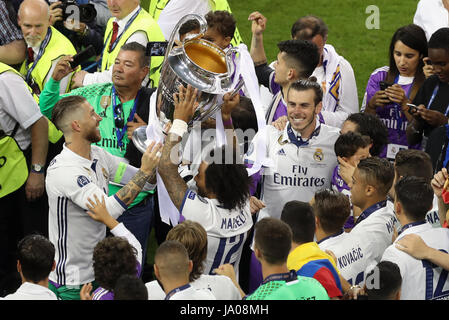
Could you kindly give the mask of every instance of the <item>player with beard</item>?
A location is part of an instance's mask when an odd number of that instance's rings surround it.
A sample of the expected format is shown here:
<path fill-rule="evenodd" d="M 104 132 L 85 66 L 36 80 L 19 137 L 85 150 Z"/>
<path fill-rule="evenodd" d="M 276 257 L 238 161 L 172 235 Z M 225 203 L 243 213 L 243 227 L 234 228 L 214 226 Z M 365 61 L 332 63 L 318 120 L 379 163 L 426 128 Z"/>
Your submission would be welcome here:
<path fill-rule="evenodd" d="M 64 97 L 55 105 L 52 115 L 52 119 L 56 126 L 64 133 L 65 141 L 62 152 L 54 158 L 48 167 L 46 181 L 46 188 L 49 200 L 49 238 L 56 248 L 56 268 L 50 275 L 50 288 L 62 299 L 79 299 L 79 291 L 82 285 L 94 281 L 94 276 L 92 256 L 95 245 L 107 235 L 105 225 L 90 218 L 86 212 L 88 208 L 88 198 L 100 197 L 108 194 L 108 185 L 110 181 L 125 184 L 123 188 L 105 199 L 105 205 L 112 217 L 117 218 L 125 211 L 142 189 L 153 189 L 154 185 L 146 185 L 150 180 L 154 181 L 154 169 L 158 165 L 161 146 L 152 143 L 142 157 L 140 169 L 127 165 L 123 159 L 112 155 L 101 148 L 91 144 L 101 140 L 99 124 L 102 119 L 95 111 L 85 98 L 78 96 Z"/>
<path fill-rule="evenodd" d="M 213 149 L 208 158 L 202 160 L 198 173 L 194 178 L 198 189 L 198 193 L 189 189 L 186 183 L 178 172 L 179 158 L 174 159 L 173 155 L 177 154 L 182 136 L 187 132 L 187 124 L 191 118 L 197 106 L 197 90 L 189 86 L 186 89 L 181 85 L 179 93 L 174 96 L 175 107 L 173 124 L 165 142 L 158 171 L 166 187 L 171 200 L 183 218 L 197 222 L 203 226 L 207 233 L 208 244 L 204 270 L 204 274 L 210 274 L 222 264 L 231 263 L 237 273 L 244 243 L 253 224 L 250 212 L 249 197 L 250 179 L 243 162 L 235 151 L 235 142 L 227 147 Z M 228 94 L 223 97 L 225 104 L 221 110 L 223 121 L 228 132 L 233 132 L 231 117 L 232 109 L 238 105 L 238 95 L 231 98 Z M 231 136 L 227 141 L 232 141 Z"/>

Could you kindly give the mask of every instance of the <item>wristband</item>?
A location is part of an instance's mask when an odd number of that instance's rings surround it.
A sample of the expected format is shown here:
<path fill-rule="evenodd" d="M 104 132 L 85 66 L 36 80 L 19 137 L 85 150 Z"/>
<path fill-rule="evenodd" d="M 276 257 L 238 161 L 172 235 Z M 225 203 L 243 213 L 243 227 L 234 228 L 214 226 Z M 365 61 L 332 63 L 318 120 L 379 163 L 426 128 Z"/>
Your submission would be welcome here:
<path fill-rule="evenodd" d="M 223 125 L 226 126 L 231 126 L 233 125 L 232 118 L 227 119 L 229 120 L 223 121 Z"/>
<path fill-rule="evenodd" d="M 182 120 L 178 119 L 174 119 L 173 123 L 169 132 L 177 135 L 181 137 L 188 131 L 188 126 L 186 122 Z"/>

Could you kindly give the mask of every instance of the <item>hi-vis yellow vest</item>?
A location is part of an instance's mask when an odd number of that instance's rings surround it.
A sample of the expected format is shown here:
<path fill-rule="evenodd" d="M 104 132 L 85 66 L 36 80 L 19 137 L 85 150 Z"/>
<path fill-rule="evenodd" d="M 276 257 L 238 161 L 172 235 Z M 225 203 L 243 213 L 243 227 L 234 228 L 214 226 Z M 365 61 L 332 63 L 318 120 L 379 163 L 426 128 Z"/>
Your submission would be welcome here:
<path fill-rule="evenodd" d="M 56 127 L 48 118 L 48 133 L 49 141 L 52 143 L 56 143 L 63 135 L 63 133 L 59 130 Z M 21 74 L 10 66 L 0 62 L 0 74 L 4 72 L 9 71 L 13 72 L 20 76 L 22 78 L 23 78 Z M 39 104 L 39 97 L 35 94 L 34 94 L 32 89 L 27 85 L 25 81 L 24 82 L 28 89 L 32 95 L 38 106 Z"/>
<path fill-rule="evenodd" d="M 170 0 L 150 0 L 148 12 L 157 22 L 161 12 L 165 7 Z M 212 11 L 226 11 L 232 13 L 229 5 L 227 0 L 208 0 L 210 7 Z M 237 27 L 236 27 L 233 38 L 231 42 L 231 46 L 237 46 L 241 43 L 244 43 L 241 37 Z"/>
<path fill-rule="evenodd" d="M 142 31 L 146 33 L 148 41 L 165 41 L 164 36 L 159 26 L 153 18 L 149 14 L 149 13 L 142 8 L 137 16 L 130 26 L 125 30 L 117 44 L 113 50 L 109 53 L 109 46 L 111 39 L 113 22 L 116 18 L 110 18 L 106 27 L 104 39 L 104 47 L 100 69 L 101 72 L 107 70 L 113 65 L 121 47 L 125 44 L 131 35 L 138 31 Z M 160 75 L 160 70 L 164 57 L 154 56 L 151 59 L 150 71 L 149 74 L 152 88 L 158 86 Z"/>
<path fill-rule="evenodd" d="M 24 154 L 13 137 L 7 136 L 3 131 L 0 134 L 0 198 L 1 198 L 15 191 L 23 185 L 28 177 L 28 168 Z M 0 74 L 9 71 L 16 73 L 18 76 L 23 77 L 15 69 L 5 64 L 0 62 Z"/>
<path fill-rule="evenodd" d="M 37 63 L 34 69 L 31 73 L 31 76 L 37 85 L 42 93 L 45 84 L 44 82 L 52 66 L 53 61 L 58 59 L 62 56 L 67 55 L 75 55 L 77 52 L 70 40 L 61 33 L 56 29 L 50 26 L 52 33 L 51 37 L 41 57 Z M 22 64 L 20 71 L 24 78 L 27 75 L 28 69 L 32 67 L 33 63 L 29 63 L 27 66 L 27 59 Z M 66 92 L 70 92 L 70 85 L 67 86 Z"/>

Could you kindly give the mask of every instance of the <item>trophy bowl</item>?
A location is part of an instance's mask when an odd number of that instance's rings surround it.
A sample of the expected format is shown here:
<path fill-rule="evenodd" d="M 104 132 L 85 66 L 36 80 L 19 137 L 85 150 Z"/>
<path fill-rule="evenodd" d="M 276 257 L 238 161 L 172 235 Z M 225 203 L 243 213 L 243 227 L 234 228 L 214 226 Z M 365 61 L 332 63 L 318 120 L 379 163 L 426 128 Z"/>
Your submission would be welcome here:
<path fill-rule="evenodd" d="M 173 121 L 174 105 L 174 94 L 178 92 L 180 86 L 190 85 L 198 90 L 197 100 L 199 104 L 195 111 L 192 119 L 188 124 L 189 130 L 193 127 L 193 123 L 197 121 L 203 121 L 213 115 L 221 106 L 221 97 L 226 93 L 232 91 L 234 86 L 233 77 L 235 70 L 233 56 L 236 52 L 233 48 L 225 52 L 217 45 L 202 38 L 207 28 L 207 23 L 203 17 L 191 14 L 182 18 L 175 27 L 170 38 L 162 65 L 160 79 L 156 93 L 157 113 L 160 123 L 169 121 Z M 197 19 L 200 24 L 200 34 L 188 37 L 179 45 L 175 45 L 175 39 L 181 25 L 190 19 Z M 140 150 L 145 150 L 146 135 L 144 135 L 145 127 L 136 129 L 132 139 L 136 147 Z"/>

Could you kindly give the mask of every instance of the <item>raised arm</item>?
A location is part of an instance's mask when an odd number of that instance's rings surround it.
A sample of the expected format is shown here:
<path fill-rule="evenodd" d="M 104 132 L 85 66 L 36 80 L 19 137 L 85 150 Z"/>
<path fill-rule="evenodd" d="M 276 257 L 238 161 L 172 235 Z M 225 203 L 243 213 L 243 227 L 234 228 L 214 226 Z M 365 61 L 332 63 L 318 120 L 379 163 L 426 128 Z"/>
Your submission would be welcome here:
<path fill-rule="evenodd" d="M 252 28 L 251 26 L 252 34 L 251 45 L 250 50 L 250 54 L 254 62 L 255 66 L 261 65 L 262 64 L 267 63 L 267 59 L 264 48 L 263 39 L 263 33 L 266 27 L 267 19 L 260 13 L 256 11 L 251 13 L 248 18 L 248 20 L 252 21 Z"/>
<path fill-rule="evenodd" d="M 192 88 L 189 84 L 186 90 L 182 85 L 179 88 L 179 93 L 174 94 L 174 103 L 175 107 L 173 124 L 165 141 L 159 166 L 158 171 L 162 179 L 170 198 L 177 209 L 180 209 L 185 195 L 188 188 L 186 183 L 181 177 L 178 172 L 178 167 L 180 160 L 178 156 L 178 153 L 182 137 L 187 130 L 187 124 L 190 120 L 197 105 L 196 96 L 197 98 L 197 90 Z"/>

